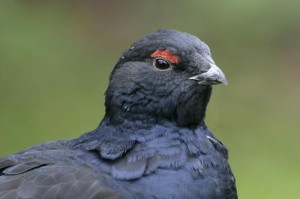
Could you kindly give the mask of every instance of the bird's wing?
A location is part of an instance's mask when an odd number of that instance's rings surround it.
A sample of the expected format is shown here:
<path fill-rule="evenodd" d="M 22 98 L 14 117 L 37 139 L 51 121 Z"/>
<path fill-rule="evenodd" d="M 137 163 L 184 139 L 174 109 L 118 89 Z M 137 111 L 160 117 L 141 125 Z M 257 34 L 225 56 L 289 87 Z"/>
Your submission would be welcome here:
<path fill-rule="evenodd" d="M 43 151 L 37 150 L 31 150 L 5 158 L 0 159 L 0 199 L 42 199 L 70 198 L 75 199 L 94 199 L 98 198 L 105 199 L 125 199 L 126 197 L 117 192 L 106 184 L 106 174 L 100 171 L 96 171 L 93 167 L 76 159 L 71 152 L 56 149 L 54 150 Z M 65 161 L 60 161 L 61 158 Z"/>

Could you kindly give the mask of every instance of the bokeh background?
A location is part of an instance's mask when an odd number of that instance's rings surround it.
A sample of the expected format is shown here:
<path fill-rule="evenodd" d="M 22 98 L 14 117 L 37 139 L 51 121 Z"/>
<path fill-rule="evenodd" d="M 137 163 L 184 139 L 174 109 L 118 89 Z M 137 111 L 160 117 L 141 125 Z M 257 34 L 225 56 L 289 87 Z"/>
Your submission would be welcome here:
<path fill-rule="evenodd" d="M 7 155 L 44 141 L 71 138 L 93 129 L 97 126 L 104 114 L 104 94 L 108 81 L 109 74 L 124 49 L 146 34 L 161 28 L 177 29 L 197 35 L 210 46 L 215 61 L 225 73 L 229 81 L 229 86 L 216 86 L 208 108 L 206 121 L 211 130 L 226 144 L 230 151 L 230 162 L 237 179 L 238 192 L 241 199 L 268 199 L 299 198 L 300 194 L 300 64 L 300 0 L 279 1 L 273 0 L 260 0 L 244 1 L 237 0 L 223 1 L 172 0 L 164 1 L 155 0 L 149 1 L 91 1 L 67 0 L 63 1 L 29 0 L 24 1 L 5 0 L 0 2 L 0 156 Z"/>

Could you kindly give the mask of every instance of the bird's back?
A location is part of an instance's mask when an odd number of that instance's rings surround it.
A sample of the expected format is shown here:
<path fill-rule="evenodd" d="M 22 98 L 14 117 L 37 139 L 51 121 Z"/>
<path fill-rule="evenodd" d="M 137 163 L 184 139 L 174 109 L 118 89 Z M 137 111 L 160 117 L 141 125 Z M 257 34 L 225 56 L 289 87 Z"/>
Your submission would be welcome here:
<path fill-rule="evenodd" d="M 105 175 L 102 171 L 97 170 L 93 165 L 88 162 L 84 162 L 79 158 L 76 157 L 75 151 L 71 150 L 69 146 L 70 141 L 63 141 L 61 142 L 57 142 L 47 143 L 33 147 L 25 151 L 0 159 L 0 198 L 3 199 L 50 199 L 67 198 L 78 199 L 83 198 L 87 199 L 106 198 L 126 198 L 112 189 L 106 184 Z"/>
<path fill-rule="evenodd" d="M 206 128 L 200 127 L 193 130 L 155 127 L 156 133 L 151 130 L 147 132 L 152 136 L 147 139 L 136 137 L 132 148 L 120 156 L 110 160 L 103 158 L 100 153 L 101 147 L 95 148 L 91 146 L 94 140 L 84 139 L 95 136 L 96 131 L 88 133 L 80 138 L 74 140 L 46 143 L 29 149 L 23 152 L 1 159 L 0 164 L 0 199 L 27 198 L 37 199 L 42 198 L 101 198 L 105 199 L 116 198 L 166 198 L 195 198 L 210 199 L 217 198 L 236 199 L 235 181 L 227 161 L 227 150 Z M 110 140 L 110 144 L 116 144 L 117 140 Z M 116 150 L 126 150 L 118 145 Z M 85 146 L 92 147 L 89 149 Z"/>

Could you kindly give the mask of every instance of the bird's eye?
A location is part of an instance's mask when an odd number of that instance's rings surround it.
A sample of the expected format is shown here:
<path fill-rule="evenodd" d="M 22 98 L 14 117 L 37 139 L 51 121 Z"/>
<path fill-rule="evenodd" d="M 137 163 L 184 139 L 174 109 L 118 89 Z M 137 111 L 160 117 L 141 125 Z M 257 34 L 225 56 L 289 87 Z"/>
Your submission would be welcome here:
<path fill-rule="evenodd" d="M 159 70 L 168 70 L 172 68 L 172 65 L 167 61 L 161 58 L 157 58 L 159 59 L 155 59 L 154 62 L 154 67 L 158 69 Z"/>

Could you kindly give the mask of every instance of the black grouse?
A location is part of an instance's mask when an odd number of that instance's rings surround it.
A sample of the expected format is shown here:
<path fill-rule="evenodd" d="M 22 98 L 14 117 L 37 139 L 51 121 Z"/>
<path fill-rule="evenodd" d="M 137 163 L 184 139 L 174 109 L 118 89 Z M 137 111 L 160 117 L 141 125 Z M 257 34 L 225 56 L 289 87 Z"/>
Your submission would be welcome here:
<path fill-rule="evenodd" d="M 127 50 L 122 55 L 111 74 L 105 101 L 106 113 L 102 121 L 96 129 L 75 139 L 44 143 L 15 154 L 0 159 L 0 199 L 141 199 L 237 199 L 235 180 L 228 162 L 227 148 L 210 132 L 204 122 L 205 112 L 212 90 L 212 84 L 228 83 L 223 73 L 215 64 L 208 46 L 196 37 L 190 34 L 174 30 L 159 30 L 148 35 L 135 43 Z"/>

